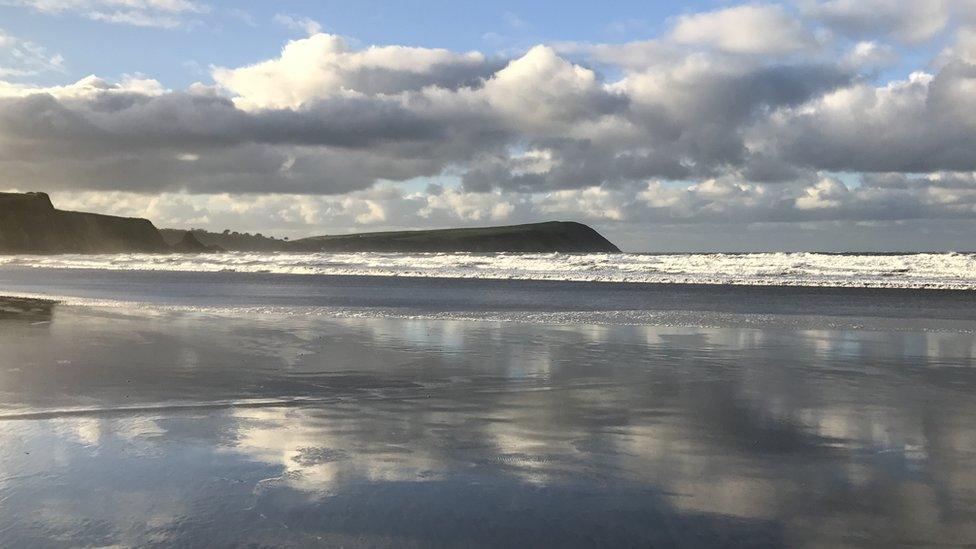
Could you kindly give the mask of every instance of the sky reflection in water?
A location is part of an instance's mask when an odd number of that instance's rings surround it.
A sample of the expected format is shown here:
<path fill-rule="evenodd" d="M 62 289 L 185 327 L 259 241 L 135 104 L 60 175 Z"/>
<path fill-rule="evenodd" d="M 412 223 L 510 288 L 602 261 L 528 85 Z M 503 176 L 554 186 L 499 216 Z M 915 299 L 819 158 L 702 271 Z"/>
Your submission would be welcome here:
<path fill-rule="evenodd" d="M 973 334 L 960 332 L 849 331 L 631 326 L 562 326 L 518 323 L 387 319 L 335 319 L 280 315 L 232 318 L 194 313 L 65 308 L 0 317 L 0 546 L 67 546 L 209 544 L 479 545 L 520 544 L 712 545 L 739 542 L 756 545 L 930 543 L 976 542 L 976 414 Z"/>

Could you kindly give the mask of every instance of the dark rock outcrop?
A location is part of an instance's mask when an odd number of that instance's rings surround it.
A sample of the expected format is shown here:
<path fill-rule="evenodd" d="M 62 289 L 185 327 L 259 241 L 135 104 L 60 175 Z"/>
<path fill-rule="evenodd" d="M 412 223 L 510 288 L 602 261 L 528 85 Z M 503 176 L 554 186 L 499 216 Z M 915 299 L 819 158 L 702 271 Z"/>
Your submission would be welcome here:
<path fill-rule="evenodd" d="M 148 220 L 60 210 L 55 209 L 48 195 L 44 193 L 0 193 L 0 253 L 17 254 L 96 253 L 151 252 L 167 252 L 169 248 L 154 225 Z"/>

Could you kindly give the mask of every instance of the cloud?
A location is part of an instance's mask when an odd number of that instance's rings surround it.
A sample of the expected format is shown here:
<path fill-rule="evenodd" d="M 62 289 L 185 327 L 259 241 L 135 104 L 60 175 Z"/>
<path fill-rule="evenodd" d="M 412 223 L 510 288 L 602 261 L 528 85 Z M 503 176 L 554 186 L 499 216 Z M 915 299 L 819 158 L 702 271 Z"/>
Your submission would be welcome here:
<path fill-rule="evenodd" d="M 39 75 L 43 73 L 64 72 L 65 68 L 65 61 L 62 55 L 48 52 L 46 48 L 28 40 L 23 40 L 5 33 L 2 28 L 0 31 L 0 78 L 21 78 Z"/>
<path fill-rule="evenodd" d="M 398 180 L 437 175 L 448 165 L 491 148 L 504 132 L 494 127 L 491 119 L 475 122 L 470 115 L 419 108 L 409 109 L 400 101 L 362 95 L 337 97 L 312 103 L 300 109 L 263 109 L 253 112 L 241 110 L 232 101 L 206 89 L 167 93 L 156 82 L 134 79 L 115 85 L 91 76 L 71 86 L 47 89 L 12 87 L 0 102 L 0 161 L 10 182 L 18 186 L 62 188 L 68 186 L 107 189 L 137 189 L 147 192 L 178 188 L 200 191 L 339 193 L 370 186 L 380 179 Z M 191 153 L 199 158 L 196 162 L 174 164 L 174 159 Z M 58 163 L 44 160 L 57 157 Z"/>
<path fill-rule="evenodd" d="M 191 0 L 0 0 L 0 4 L 29 8 L 42 13 L 53 14 L 69 14 L 83 17 L 95 21 L 143 27 L 155 27 L 167 29 L 176 28 L 185 25 L 187 16 L 209 13 L 210 9 L 208 5 Z"/>
<path fill-rule="evenodd" d="M 173 13 L 181 13 L 185 12 L 202 13 L 209 9 L 204 5 L 190 0 L 5 0 L 5 4 L 29 7 L 39 11 L 52 13 L 67 12 L 79 12 L 94 9 L 126 9 L 154 11 Z"/>
<path fill-rule="evenodd" d="M 928 41 L 938 35 L 949 23 L 957 7 L 964 7 L 964 2 L 945 0 L 906 1 L 901 0 L 811 0 L 801 2 L 802 10 L 807 16 L 820 21 L 841 33 L 858 38 L 886 35 L 910 43 L 918 43 Z"/>
<path fill-rule="evenodd" d="M 92 11 L 85 14 L 86 17 L 94 21 L 98 21 L 116 24 L 121 24 L 142 27 L 155 27 L 167 29 L 175 28 L 180 26 L 182 21 L 175 17 L 139 11 L 114 11 L 110 12 L 102 11 Z"/>
<path fill-rule="evenodd" d="M 117 85 L 92 77 L 69 86 L 53 88 L 8 87 L 0 108 L 0 160 L 14 184 L 54 188 L 70 185 L 93 188 L 184 189 L 196 192 L 277 192 L 332 194 L 367 188 L 380 181 L 399 181 L 456 171 L 467 191 L 485 192 L 496 188 L 529 193 L 589 187 L 629 185 L 657 177 L 674 178 L 712 177 L 734 165 L 768 177 L 797 175 L 759 155 L 754 163 L 745 131 L 773 110 L 796 106 L 850 81 L 850 75 L 832 66 L 731 64 L 722 59 L 692 56 L 663 70 L 635 71 L 611 85 L 593 70 L 564 59 L 551 47 L 537 46 L 502 66 L 480 54 L 458 54 L 444 50 L 382 46 L 354 50 L 338 37 L 320 34 L 286 44 L 280 57 L 240 69 L 215 69 L 216 88 L 197 86 L 187 91 L 165 91 L 158 82 L 134 78 Z M 171 165 L 188 154 L 199 160 Z"/>
<path fill-rule="evenodd" d="M 842 58 L 842 63 L 855 69 L 861 70 L 892 66 L 898 61 L 899 57 L 894 48 L 886 44 L 882 44 L 875 41 L 862 41 L 855 44 L 851 50 Z"/>
<path fill-rule="evenodd" d="M 482 98 L 499 113 L 511 119 L 526 133 L 546 134 L 565 125 L 593 119 L 619 110 L 626 102 L 625 98 L 605 88 L 594 71 L 571 63 L 557 55 L 553 49 L 546 46 L 536 46 L 494 74 L 479 91 L 478 98 Z"/>
<path fill-rule="evenodd" d="M 795 206 L 800 210 L 825 210 L 838 208 L 850 195 L 850 190 L 842 183 L 834 179 L 825 178 L 813 185 L 805 188 L 802 195 L 795 199 Z"/>
<path fill-rule="evenodd" d="M 323 28 L 320 23 L 307 17 L 299 17 L 280 13 L 274 15 L 273 20 L 276 23 L 289 29 L 303 32 L 310 36 L 313 36 L 322 32 Z"/>
<path fill-rule="evenodd" d="M 213 68 L 208 81 L 173 91 L 151 77 L 135 75 L 114 82 L 93 76 L 66 85 L 45 87 L 0 80 L 0 169 L 8 187 L 78 193 L 124 193 L 173 197 L 171 205 L 157 211 L 167 220 L 231 220 L 232 211 L 266 212 L 271 225 L 293 230 L 417 227 L 566 217 L 611 226 L 802 223 L 888 223 L 921 219 L 962 220 L 974 217 L 971 174 L 976 171 L 975 49 L 970 26 L 959 26 L 955 38 L 924 71 L 891 81 L 878 81 L 879 69 L 897 62 L 899 51 L 885 34 L 850 41 L 817 39 L 810 20 L 801 20 L 786 6 L 750 4 L 678 18 L 663 37 L 620 44 L 542 43 L 507 57 L 400 45 L 356 46 L 293 17 L 279 22 L 313 34 L 286 43 L 278 55 L 248 65 Z M 117 9 L 144 9 L 181 18 L 197 8 L 127 2 Z M 0 48 L 24 48 L 19 41 L 0 34 Z M 839 9 L 840 4 L 820 3 L 800 9 Z M 836 172 L 861 174 L 859 185 Z"/>
<path fill-rule="evenodd" d="M 976 64 L 976 27 L 972 26 L 963 26 L 957 32 L 953 44 L 941 53 L 941 62 L 946 63 L 955 60 L 970 64 Z"/>
<path fill-rule="evenodd" d="M 459 54 L 447 50 L 394 46 L 373 46 L 363 50 L 352 50 L 342 37 L 319 33 L 304 39 L 291 41 L 286 44 L 278 58 L 239 68 L 217 68 L 213 75 L 216 82 L 234 94 L 239 105 L 247 109 L 270 108 L 295 108 L 309 102 L 344 95 L 366 95 L 391 94 L 431 86 L 451 88 L 476 84 L 499 66 L 477 52 Z"/>
<path fill-rule="evenodd" d="M 881 87 L 860 83 L 834 91 L 801 106 L 780 111 L 753 129 L 752 139 L 771 154 L 794 164 L 824 170 L 863 172 L 898 172 L 921 173 L 943 170 L 976 170 L 976 158 L 971 153 L 976 143 L 976 107 L 967 99 L 976 89 L 976 66 L 955 60 L 935 75 L 919 72 L 904 81 L 896 81 Z"/>
<path fill-rule="evenodd" d="M 603 66 L 628 70 L 645 70 L 655 67 L 665 67 L 684 59 L 684 54 L 672 44 L 665 41 L 653 39 L 611 44 L 606 43 L 596 44 L 589 43 L 567 42 L 556 43 L 552 47 L 561 54 L 573 56 L 583 56 L 590 61 Z"/>
<path fill-rule="evenodd" d="M 704 45 L 732 53 L 762 55 L 789 54 L 816 48 L 817 44 L 812 33 L 798 20 L 794 18 L 783 8 L 777 5 L 747 4 L 710 12 L 682 16 L 677 19 L 671 34 L 671 39 L 680 44 L 693 45 Z"/>
<path fill-rule="evenodd" d="M 485 193 L 442 187 L 426 191 L 408 191 L 388 183 L 336 196 L 249 193 L 195 194 L 168 192 L 151 195 L 114 191 L 104 192 L 72 191 L 53 194 L 58 207 L 97 210 L 115 214 L 147 217 L 163 227 L 203 227 L 218 231 L 227 229 L 295 236 L 403 228 L 466 226 L 530 222 L 545 219 L 567 219 L 585 222 L 605 229 L 606 233 L 629 249 L 715 249 L 717 243 L 740 251 L 743 246 L 781 248 L 778 238 L 785 233 L 810 244 L 810 234 L 825 233 L 836 240 L 817 245 L 827 249 L 836 249 L 846 230 L 860 234 L 870 230 L 879 238 L 886 233 L 907 236 L 920 229 L 972 234 L 972 222 L 976 217 L 976 181 L 973 173 L 939 173 L 911 178 L 896 174 L 869 177 L 859 187 L 849 187 L 835 178 L 825 177 L 788 184 L 755 184 L 733 178 L 708 179 L 687 187 L 678 187 L 657 181 L 631 187 L 614 189 L 597 186 L 533 194 L 497 190 Z M 748 232 L 755 241 L 735 243 L 735 233 Z M 647 240 L 647 235 L 669 233 L 668 241 Z M 804 240 L 796 232 L 809 232 Z M 930 241 L 928 247 L 942 247 Z"/>

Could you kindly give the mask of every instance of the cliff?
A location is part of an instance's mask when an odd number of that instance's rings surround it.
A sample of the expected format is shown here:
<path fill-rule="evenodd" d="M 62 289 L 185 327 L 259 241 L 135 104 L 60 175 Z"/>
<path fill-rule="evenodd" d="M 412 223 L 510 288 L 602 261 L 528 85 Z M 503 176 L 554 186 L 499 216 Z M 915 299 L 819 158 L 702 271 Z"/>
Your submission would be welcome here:
<path fill-rule="evenodd" d="M 0 193 L 0 253 L 17 254 L 98 253 L 143 252 L 169 252 L 170 248 L 152 223 L 145 219 L 119 217 L 88 213 L 65 211 L 55 209 L 48 195 L 44 193 Z"/>

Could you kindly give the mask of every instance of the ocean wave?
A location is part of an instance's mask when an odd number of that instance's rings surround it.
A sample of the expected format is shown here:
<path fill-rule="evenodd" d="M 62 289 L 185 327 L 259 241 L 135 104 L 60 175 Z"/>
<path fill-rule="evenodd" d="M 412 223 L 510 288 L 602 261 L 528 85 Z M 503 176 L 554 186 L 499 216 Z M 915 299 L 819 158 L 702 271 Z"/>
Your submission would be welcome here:
<path fill-rule="evenodd" d="M 305 275 L 339 275 L 459 278 L 654 283 L 670 283 L 933 289 L 976 289 L 976 254 L 946 253 L 840 255 L 817 253 L 675 254 L 444 253 L 408 254 L 386 253 L 308 253 L 236 253 L 181 255 L 126 254 L 100 255 L 0 256 L 0 265 L 40 268 L 152 271 L 269 273 Z"/>

